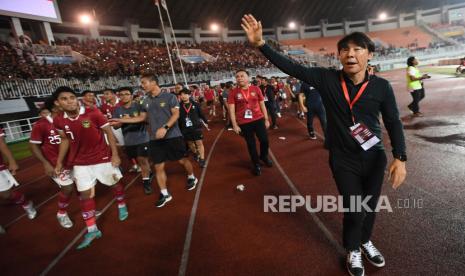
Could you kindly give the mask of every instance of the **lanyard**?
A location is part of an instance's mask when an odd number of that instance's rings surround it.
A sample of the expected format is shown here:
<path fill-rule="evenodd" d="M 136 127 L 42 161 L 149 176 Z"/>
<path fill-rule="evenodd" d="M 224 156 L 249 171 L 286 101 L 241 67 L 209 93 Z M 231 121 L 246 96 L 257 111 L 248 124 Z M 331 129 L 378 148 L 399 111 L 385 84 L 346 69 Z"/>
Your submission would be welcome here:
<path fill-rule="evenodd" d="M 246 101 L 247 108 L 249 109 L 250 107 L 249 103 L 250 93 L 250 85 L 247 89 L 247 94 L 245 94 L 245 90 L 244 90 L 240 88 L 239 87 L 240 91 L 240 92 L 243 96 Z"/>
<path fill-rule="evenodd" d="M 353 113 L 352 112 L 353 107 L 354 105 L 359 99 L 364 92 L 368 84 L 368 80 L 364 83 L 363 84 L 357 93 L 355 97 L 352 101 L 350 101 L 350 97 L 349 95 L 347 85 L 341 73 L 340 78 L 341 84 L 344 94 L 346 100 L 349 105 L 349 106 L 351 113 L 353 123 L 355 124 L 355 118 Z"/>
<path fill-rule="evenodd" d="M 183 105 L 182 105 L 184 109 L 185 110 L 187 115 L 188 115 L 193 105 L 192 104 L 191 102 L 188 109 L 187 110 L 185 105 L 183 102 Z"/>

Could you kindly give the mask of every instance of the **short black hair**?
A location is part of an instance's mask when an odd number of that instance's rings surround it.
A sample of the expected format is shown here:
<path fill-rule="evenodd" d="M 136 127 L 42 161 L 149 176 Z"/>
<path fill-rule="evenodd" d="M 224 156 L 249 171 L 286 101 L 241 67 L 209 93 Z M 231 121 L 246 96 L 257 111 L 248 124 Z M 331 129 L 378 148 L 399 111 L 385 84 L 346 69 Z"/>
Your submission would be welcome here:
<path fill-rule="evenodd" d="M 374 43 L 365 33 L 361 32 L 354 32 L 348 35 L 347 35 L 340 40 L 339 40 L 337 44 L 338 52 L 340 52 L 342 48 L 347 48 L 349 43 L 353 43 L 358 46 L 368 50 L 372 54 L 375 50 L 375 45 Z"/>
<path fill-rule="evenodd" d="M 192 92 L 188 89 L 186 88 L 182 88 L 184 89 L 180 90 L 179 94 L 185 94 L 190 95 L 191 93 Z"/>
<path fill-rule="evenodd" d="M 414 66 L 413 61 L 415 60 L 415 56 L 410 56 L 407 60 L 407 65 L 410 66 Z"/>
<path fill-rule="evenodd" d="M 85 96 L 87 94 L 91 93 L 95 94 L 96 93 L 90 90 L 84 90 L 81 94 L 81 96 Z"/>
<path fill-rule="evenodd" d="M 67 86 L 59 86 L 52 94 L 52 96 L 53 100 L 57 100 L 61 93 L 63 93 L 67 92 L 71 93 L 76 96 L 76 92 L 71 88 Z"/>
<path fill-rule="evenodd" d="M 113 93 L 114 94 L 115 94 L 115 90 L 111 88 L 106 88 L 102 90 L 102 92 L 109 91 Z"/>
<path fill-rule="evenodd" d="M 141 80 L 142 78 L 149 79 L 151 81 L 155 81 L 158 85 L 159 83 L 158 78 L 155 74 L 149 73 L 145 73 L 141 75 Z"/>
<path fill-rule="evenodd" d="M 43 110 L 47 110 L 51 112 L 55 106 L 55 102 L 54 104 L 55 99 L 54 98 L 50 96 L 51 97 L 47 97 L 44 101 L 43 106 L 39 109 L 39 113 L 43 111 Z"/>
<path fill-rule="evenodd" d="M 249 72 L 247 70 L 243 69 L 240 69 L 236 70 L 235 74 L 239 73 L 240 72 L 244 72 L 248 75 L 246 76 L 250 76 Z"/>
<path fill-rule="evenodd" d="M 118 88 L 117 92 L 119 93 L 123 91 L 129 91 L 132 96 L 133 92 L 133 91 L 131 87 L 122 87 Z"/>

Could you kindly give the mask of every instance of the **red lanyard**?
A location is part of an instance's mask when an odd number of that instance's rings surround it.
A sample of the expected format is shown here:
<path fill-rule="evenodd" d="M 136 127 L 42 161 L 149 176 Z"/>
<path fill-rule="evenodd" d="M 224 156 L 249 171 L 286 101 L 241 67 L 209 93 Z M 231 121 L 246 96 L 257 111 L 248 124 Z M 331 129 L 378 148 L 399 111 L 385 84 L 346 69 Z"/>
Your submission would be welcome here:
<path fill-rule="evenodd" d="M 246 105 L 249 110 L 250 108 L 249 100 L 250 96 L 250 85 L 247 90 L 247 94 L 245 94 L 245 90 L 244 90 L 240 88 L 239 87 L 240 91 L 240 92 L 243 96 L 246 102 Z"/>
<path fill-rule="evenodd" d="M 346 83 L 342 75 L 342 73 L 340 77 L 341 84 L 344 94 L 346 100 L 349 105 L 350 111 L 351 111 L 352 119 L 352 120 L 355 125 L 355 118 L 352 112 L 353 107 L 354 105 L 359 99 L 364 92 L 368 84 L 368 80 L 364 83 L 363 84 L 357 93 L 355 97 L 352 101 L 350 101 L 350 97 L 348 91 Z"/>
<path fill-rule="evenodd" d="M 186 112 L 186 114 L 190 114 L 189 113 L 193 105 L 192 104 L 191 102 L 190 105 L 188 109 L 186 109 L 184 102 L 183 105 L 182 105 L 184 109 Z"/>

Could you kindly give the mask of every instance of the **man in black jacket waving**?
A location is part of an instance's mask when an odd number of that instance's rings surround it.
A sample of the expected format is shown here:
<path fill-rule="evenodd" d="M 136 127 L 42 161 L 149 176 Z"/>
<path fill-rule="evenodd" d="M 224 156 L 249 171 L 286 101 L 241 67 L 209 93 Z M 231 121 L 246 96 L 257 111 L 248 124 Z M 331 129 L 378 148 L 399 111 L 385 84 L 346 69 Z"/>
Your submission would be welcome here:
<path fill-rule="evenodd" d="M 382 141 L 382 133 L 379 118 L 380 112 L 390 138 L 394 160 L 390 166 L 389 173 L 394 188 L 400 187 L 406 176 L 406 153 L 403 129 L 392 88 L 387 80 L 367 74 L 368 61 L 373 57 L 374 44 L 368 36 L 359 32 L 353 33 L 341 39 L 338 44 L 339 59 L 343 67 L 342 71 L 317 67 L 309 68 L 298 64 L 273 49 L 263 41 L 261 23 L 251 15 L 244 15 L 241 25 L 247 35 L 249 42 L 260 50 L 264 56 L 282 71 L 303 81 L 319 90 L 328 118 L 326 142 L 330 153 L 330 167 L 338 189 L 343 198 L 343 208 L 349 208 L 351 199 L 355 197 L 364 200 L 369 197 L 367 204 L 371 210 L 375 210 L 380 196 L 387 161 Z M 350 275 L 365 275 L 361 256 L 363 252 L 371 264 L 382 268 L 385 264 L 383 256 L 370 240 L 375 218 L 375 212 L 349 210 L 344 213 L 343 226 L 343 244 L 347 251 L 347 269 Z"/>

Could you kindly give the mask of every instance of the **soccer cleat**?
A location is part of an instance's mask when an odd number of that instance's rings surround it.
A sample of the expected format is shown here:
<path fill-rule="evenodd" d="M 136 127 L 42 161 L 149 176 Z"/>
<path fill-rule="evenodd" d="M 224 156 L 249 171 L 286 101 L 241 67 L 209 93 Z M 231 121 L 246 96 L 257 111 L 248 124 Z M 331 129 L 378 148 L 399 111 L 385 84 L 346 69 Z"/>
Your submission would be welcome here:
<path fill-rule="evenodd" d="M 186 186 L 187 190 L 191 190 L 195 189 L 198 182 L 198 179 L 194 177 L 195 178 L 188 178 L 187 180 L 187 184 Z"/>
<path fill-rule="evenodd" d="M 311 131 L 310 133 L 309 131 L 309 135 L 310 139 L 314 140 L 318 139 L 317 138 L 315 134 L 315 132 Z"/>
<path fill-rule="evenodd" d="M 73 225 L 73 223 L 69 217 L 67 213 L 63 214 L 57 214 L 57 218 L 60 225 L 64 228 L 68 229 L 72 227 Z"/>
<path fill-rule="evenodd" d="M 90 245 L 93 241 L 94 240 L 102 237 L 102 233 L 100 230 L 96 230 L 98 231 L 89 232 L 85 234 L 84 239 L 76 248 L 78 250 L 85 248 L 90 246 Z"/>
<path fill-rule="evenodd" d="M 27 216 L 30 220 L 34 219 L 37 215 L 37 212 L 32 203 L 31 201 L 28 206 L 24 209 L 27 215 Z"/>
<path fill-rule="evenodd" d="M 168 202 L 172 200 L 172 196 L 169 194 L 165 196 L 166 195 L 160 194 L 160 197 L 155 204 L 157 208 L 161 208 L 162 207 Z"/>
<path fill-rule="evenodd" d="M 206 166 L 206 161 L 203 159 L 199 159 L 199 165 L 201 168 L 205 168 Z"/>
<path fill-rule="evenodd" d="M 127 219 L 129 214 L 128 211 L 127 207 L 126 205 L 122 207 L 118 207 L 118 216 L 120 221 L 123 221 Z"/>
<path fill-rule="evenodd" d="M 356 250 L 354 251 L 350 251 L 347 255 L 346 265 L 348 272 L 351 276 L 363 276 L 365 275 L 364 271 L 364 267 L 362 262 L 362 258 L 360 250 Z"/>
<path fill-rule="evenodd" d="M 371 264 L 377 267 L 383 267 L 385 266 L 385 262 L 384 258 L 380 252 L 373 244 L 370 240 L 366 243 L 361 245 L 361 250 L 363 254 Z"/>

